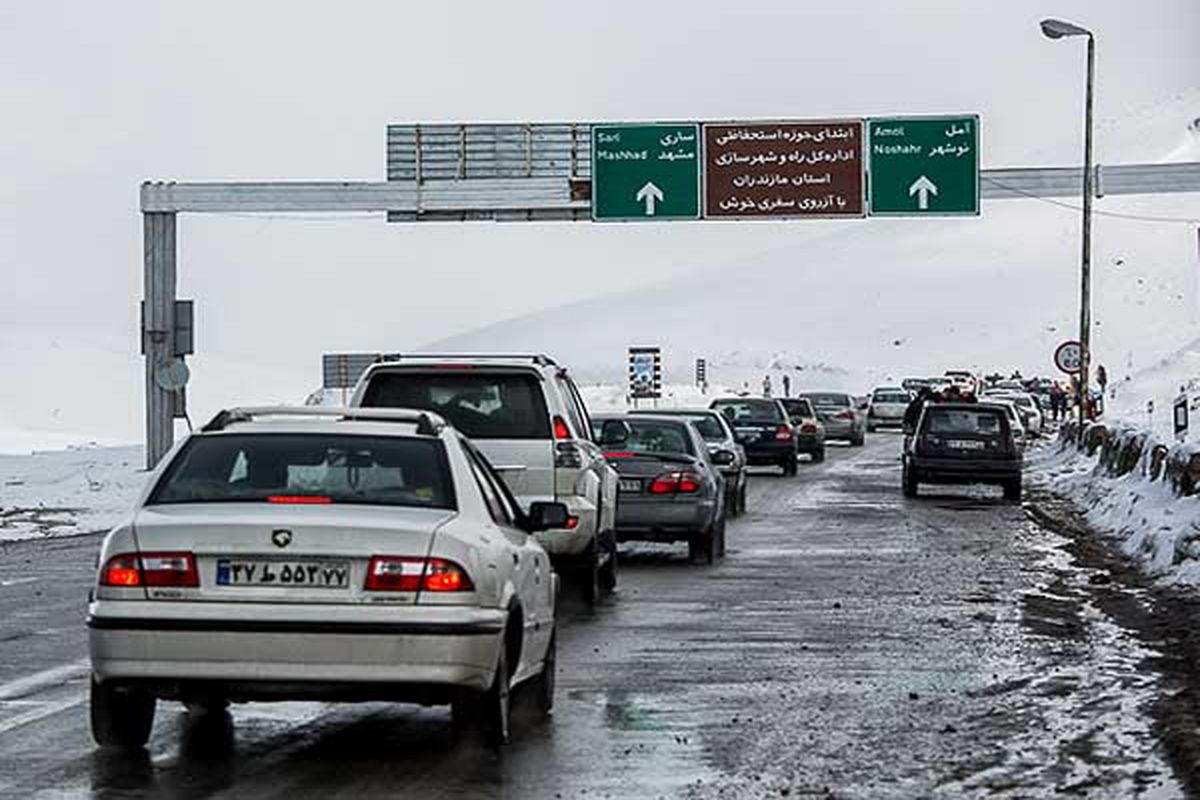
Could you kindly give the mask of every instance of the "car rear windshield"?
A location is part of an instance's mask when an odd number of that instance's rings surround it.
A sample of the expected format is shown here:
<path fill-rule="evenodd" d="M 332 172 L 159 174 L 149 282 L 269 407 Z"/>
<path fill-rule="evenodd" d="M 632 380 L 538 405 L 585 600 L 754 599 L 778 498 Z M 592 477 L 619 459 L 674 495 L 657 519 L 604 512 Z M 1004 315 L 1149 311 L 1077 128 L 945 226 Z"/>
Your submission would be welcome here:
<path fill-rule="evenodd" d="M 964 409 L 951 409 L 930 407 L 927 412 L 925 429 L 930 433 L 992 435 L 1002 433 L 1001 417 L 998 412 L 986 410 Z"/>
<path fill-rule="evenodd" d="M 907 394 L 898 392 L 876 392 L 873 398 L 875 403 L 906 404 L 911 400 Z"/>
<path fill-rule="evenodd" d="M 815 407 L 849 407 L 852 405 L 850 397 L 846 394 L 824 393 L 806 394 L 806 396 Z"/>
<path fill-rule="evenodd" d="M 779 400 L 783 405 L 790 416 L 797 417 L 814 417 L 815 413 L 809 401 L 803 398 L 787 398 Z"/>
<path fill-rule="evenodd" d="M 552 434 L 540 380 L 531 374 L 499 374 L 465 370 L 441 372 L 384 372 L 371 378 L 364 394 L 362 404 L 369 407 L 400 407 L 434 411 L 441 415 L 466 436 L 475 439 L 550 439 Z"/>
<path fill-rule="evenodd" d="M 728 416 L 731 412 L 734 423 L 759 421 L 768 422 L 783 422 L 784 418 L 780 407 L 777 401 L 753 399 L 715 400 L 712 407 Z"/>
<path fill-rule="evenodd" d="M 455 499 L 444 448 L 441 442 L 433 439 L 330 434 L 220 434 L 195 437 L 181 449 L 152 492 L 148 504 L 240 502 L 318 502 L 454 509 Z"/>
<path fill-rule="evenodd" d="M 631 431 L 628 440 L 620 446 L 624 450 L 637 453 L 663 453 L 695 455 L 692 440 L 687 432 L 686 423 L 672 420 L 655 421 L 631 419 L 627 421 Z"/>

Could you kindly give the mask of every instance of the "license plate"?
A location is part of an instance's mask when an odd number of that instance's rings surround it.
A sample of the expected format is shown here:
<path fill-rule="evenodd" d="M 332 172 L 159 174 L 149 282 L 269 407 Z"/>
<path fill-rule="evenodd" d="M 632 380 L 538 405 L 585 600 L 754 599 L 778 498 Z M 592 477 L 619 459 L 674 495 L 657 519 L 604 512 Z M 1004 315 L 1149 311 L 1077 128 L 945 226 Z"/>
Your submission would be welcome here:
<path fill-rule="evenodd" d="M 619 482 L 619 490 L 623 492 L 640 492 L 641 488 L 641 481 L 634 479 L 621 479 Z"/>
<path fill-rule="evenodd" d="M 348 589 L 350 568 L 348 561 L 313 560 L 219 559 L 217 563 L 216 582 L 219 586 L 294 587 L 329 589 Z"/>
<path fill-rule="evenodd" d="M 977 440 L 947 440 L 947 446 L 952 449 L 965 450 L 980 450 L 984 449 L 984 442 Z"/>

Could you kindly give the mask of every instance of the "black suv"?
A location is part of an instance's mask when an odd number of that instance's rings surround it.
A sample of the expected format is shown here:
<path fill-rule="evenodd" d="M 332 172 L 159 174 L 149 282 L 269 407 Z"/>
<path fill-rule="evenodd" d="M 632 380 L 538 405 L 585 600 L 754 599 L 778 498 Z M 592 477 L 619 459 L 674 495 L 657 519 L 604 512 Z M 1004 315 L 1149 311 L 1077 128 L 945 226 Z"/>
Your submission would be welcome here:
<path fill-rule="evenodd" d="M 917 497 L 919 483 L 950 484 L 996 484 L 1002 486 L 1006 500 L 1020 501 L 1022 492 L 1022 457 L 1009 424 L 1008 414 L 1003 407 L 982 403 L 929 403 L 924 407 L 914 432 L 906 437 L 903 458 L 903 489 L 905 497 Z"/>

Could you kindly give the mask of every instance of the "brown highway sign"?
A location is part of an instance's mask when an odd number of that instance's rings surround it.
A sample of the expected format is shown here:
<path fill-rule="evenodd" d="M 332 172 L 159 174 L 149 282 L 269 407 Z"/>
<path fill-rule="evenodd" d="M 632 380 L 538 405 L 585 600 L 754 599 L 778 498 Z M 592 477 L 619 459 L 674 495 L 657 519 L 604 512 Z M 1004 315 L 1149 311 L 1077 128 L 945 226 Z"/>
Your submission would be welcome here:
<path fill-rule="evenodd" d="M 857 120 L 706 123 L 703 127 L 704 149 L 704 218 L 864 217 L 863 142 L 863 121 Z"/>

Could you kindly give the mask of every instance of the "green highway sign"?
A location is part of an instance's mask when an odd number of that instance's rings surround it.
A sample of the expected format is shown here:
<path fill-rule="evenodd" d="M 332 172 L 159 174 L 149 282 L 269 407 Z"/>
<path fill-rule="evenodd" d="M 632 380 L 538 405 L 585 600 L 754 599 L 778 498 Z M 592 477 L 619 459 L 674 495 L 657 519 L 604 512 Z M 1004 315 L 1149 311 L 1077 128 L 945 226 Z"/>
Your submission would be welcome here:
<path fill-rule="evenodd" d="M 675 124 L 624 124 L 596 125 L 592 127 L 592 187 L 591 202 L 592 218 L 597 221 L 622 220 L 695 219 L 700 217 L 700 137 L 698 123 Z"/>
<path fill-rule="evenodd" d="M 869 214 L 875 216 L 935 216 L 976 215 L 980 214 L 979 165 L 979 119 L 975 114 L 966 116 L 874 118 L 869 120 L 868 190 Z"/>

